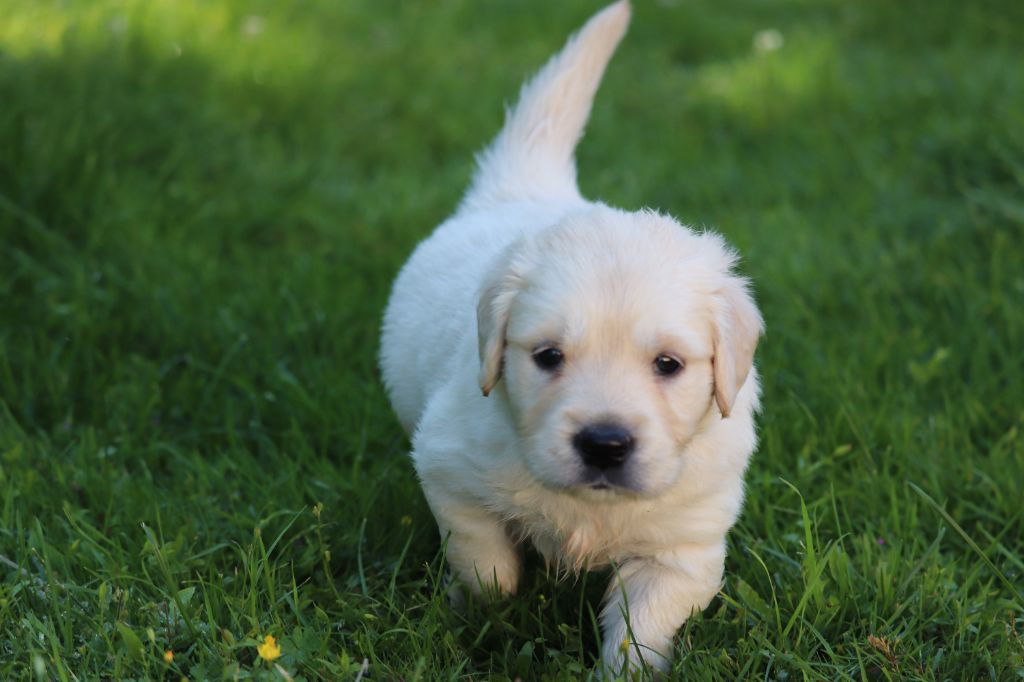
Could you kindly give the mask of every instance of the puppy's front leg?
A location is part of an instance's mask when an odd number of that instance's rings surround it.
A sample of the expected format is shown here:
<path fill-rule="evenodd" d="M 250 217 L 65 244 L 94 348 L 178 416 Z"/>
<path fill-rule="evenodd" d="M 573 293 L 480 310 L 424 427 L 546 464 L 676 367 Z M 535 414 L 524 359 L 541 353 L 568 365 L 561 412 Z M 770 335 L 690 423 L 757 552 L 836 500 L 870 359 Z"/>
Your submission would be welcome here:
<path fill-rule="evenodd" d="M 607 669 L 615 673 L 622 670 L 623 662 L 627 662 L 630 671 L 641 668 L 641 659 L 657 670 L 667 670 L 671 663 L 672 644 L 675 633 L 692 613 L 704 609 L 721 587 L 724 564 L 725 551 L 724 543 L 720 546 L 689 546 L 654 556 L 631 559 L 619 565 L 610 585 L 601 617 L 603 628 L 602 660 Z"/>
<path fill-rule="evenodd" d="M 437 499 L 428 494 L 428 500 L 436 518 L 443 541 L 447 538 L 447 560 L 457 582 L 449 587 L 449 596 L 454 606 L 461 606 L 463 599 L 461 586 L 467 587 L 472 594 L 491 596 L 513 594 L 516 590 L 521 569 L 521 555 L 500 519 L 482 507 L 450 499 Z"/>

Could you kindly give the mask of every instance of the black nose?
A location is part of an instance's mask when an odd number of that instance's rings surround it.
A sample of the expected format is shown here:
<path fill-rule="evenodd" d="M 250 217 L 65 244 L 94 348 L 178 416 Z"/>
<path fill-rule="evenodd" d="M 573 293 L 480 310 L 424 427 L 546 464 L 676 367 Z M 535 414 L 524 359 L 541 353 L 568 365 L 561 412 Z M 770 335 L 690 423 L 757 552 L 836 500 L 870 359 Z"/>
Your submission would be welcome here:
<path fill-rule="evenodd" d="M 585 464 L 604 470 L 619 466 L 626 460 L 633 449 L 635 444 L 631 433 L 626 429 L 620 426 L 612 424 L 599 424 L 586 427 L 573 436 L 573 445 L 582 458 Z"/>

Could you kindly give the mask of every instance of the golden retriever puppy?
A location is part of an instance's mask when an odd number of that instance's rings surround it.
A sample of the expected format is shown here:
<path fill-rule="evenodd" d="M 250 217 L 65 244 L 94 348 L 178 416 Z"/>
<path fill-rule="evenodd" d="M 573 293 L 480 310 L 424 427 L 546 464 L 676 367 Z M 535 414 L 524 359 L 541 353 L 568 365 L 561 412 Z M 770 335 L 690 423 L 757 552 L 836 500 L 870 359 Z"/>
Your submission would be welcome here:
<path fill-rule="evenodd" d="M 622 0 L 597 13 L 525 87 L 499 135 L 481 155 L 474 180 L 457 211 L 418 247 L 397 278 L 384 319 L 381 358 L 384 379 L 395 411 L 412 436 L 412 458 L 441 533 L 456 582 L 450 591 L 512 595 L 520 578 L 522 545 L 531 542 L 550 564 L 572 571 L 612 565 L 614 570 L 602 613 L 604 665 L 614 672 L 646 663 L 663 670 L 670 664 L 675 632 L 691 613 L 705 607 L 721 587 L 727 533 L 742 509 L 744 471 L 756 444 L 754 419 L 760 393 L 752 359 L 763 323 L 744 279 L 731 271 L 737 257 L 718 234 L 690 230 L 656 211 L 625 212 L 582 197 L 577 187 L 574 154 L 605 66 L 630 21 L 629 3 Z"/>

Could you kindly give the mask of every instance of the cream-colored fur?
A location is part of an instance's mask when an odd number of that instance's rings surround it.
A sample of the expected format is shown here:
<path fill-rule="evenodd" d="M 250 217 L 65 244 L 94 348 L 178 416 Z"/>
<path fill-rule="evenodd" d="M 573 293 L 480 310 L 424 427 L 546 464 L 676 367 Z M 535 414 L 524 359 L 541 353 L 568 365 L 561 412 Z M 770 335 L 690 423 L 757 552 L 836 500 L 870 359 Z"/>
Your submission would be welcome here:
<path fill-rule="evenodd" d="M 473 592 L 515 593 L 521 569 L 521 544 L 530 541 L 551 564 L 569 572 L 611 565 L 615 568 L 602 614 L 605 666 L 636 668 L 642 659 L 662 670 L 669 664 L 674 633 L 690 614 L 705 607 L 721 586 L 726 535 L 742 508 L 744 470 L 756 444 L 754 421 L 759 389 L 751 360 L 763 324 L 744 280 L 731 272 L 736 257 L 718 234 L 693 231 L 654 211 L 626 212 L 583 199 L 577 189 L 573 154 L 606 64 L 629 22 L 629 4 L 623 0 L 596 14 L 524 88 L 501 133 L 479 159 L 479 170 L 458 211 L 419 246 L 397 278 L 385 317 L 381 356 L 384 378 L 394 408 L 413 441 L 412 459 L 447 547 L 448 559 L 459 584 Z M 636 446 L 620 469 L 604 473 L 585 463 L 572 440 L 583 428 L 608 421 L 629 430 Z M 541 368 L 533 355 L 544 348 L 559 348 L 565 360 L 555 371 Z M 666 355 L 685 364 L 675 376 L 655 372 L 655 358 Z"/>

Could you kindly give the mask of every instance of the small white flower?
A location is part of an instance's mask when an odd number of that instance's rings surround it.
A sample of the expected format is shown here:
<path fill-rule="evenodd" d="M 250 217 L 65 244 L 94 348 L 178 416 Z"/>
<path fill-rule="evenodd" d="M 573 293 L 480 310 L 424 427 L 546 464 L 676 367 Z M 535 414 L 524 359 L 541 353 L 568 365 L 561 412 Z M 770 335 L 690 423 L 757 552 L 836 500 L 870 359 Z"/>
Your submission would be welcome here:
<path fill-rule="evenodd" d="M 766 29 L 756 33 L 753 40 L 753 47 L 756 52 L 761 54 L 775 51 L 781 48 L 784 43 L 783 35 L 777 29 Z"/>
<path fill-rule="evenodd" d="M 263 32 L 265 25 L 265 21 L 263 17 L 256 15 L 248 15 L 243 21 L 241 28 L 241 32 L 246 36 L 253 37 Z"/>

